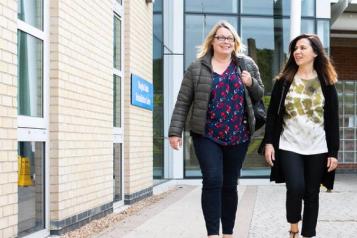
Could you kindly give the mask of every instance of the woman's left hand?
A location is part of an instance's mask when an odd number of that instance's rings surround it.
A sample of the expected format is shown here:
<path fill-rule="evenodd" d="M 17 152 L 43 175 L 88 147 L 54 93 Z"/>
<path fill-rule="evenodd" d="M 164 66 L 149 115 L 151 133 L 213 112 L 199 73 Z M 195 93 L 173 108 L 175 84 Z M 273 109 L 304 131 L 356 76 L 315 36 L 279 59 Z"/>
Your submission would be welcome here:
<path fill-rule="evenodd" d="M 250 87 L 252 84 L 252 80 L 251 75 L 248 71 L 244 70 L 243 70 L 241 75 L 242 79 L 243 82 L 245 86 Z"/>
<path fill-rule="evenodd" d="M 327 165 L 328 171 L 329 172 L 330 172 L 336 169 L 338 165 L 338 160 L 334 157 L 328 157 Z"/>

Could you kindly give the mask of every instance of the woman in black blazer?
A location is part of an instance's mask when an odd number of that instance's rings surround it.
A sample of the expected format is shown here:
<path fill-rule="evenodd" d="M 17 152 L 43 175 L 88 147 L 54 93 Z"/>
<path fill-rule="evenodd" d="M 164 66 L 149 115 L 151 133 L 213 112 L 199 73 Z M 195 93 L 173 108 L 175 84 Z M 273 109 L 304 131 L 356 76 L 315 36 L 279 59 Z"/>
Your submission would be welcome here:
<path fill-rule="evenodd" d="M 318 214 L 320 183 L 324 184 L 329 189 L 333 189 L 335 170 L 338 163 L 337 156 L 339 145 L 338 99 L 335 84 L 337 80 L 337 74 L 329 59 L 324 52 L 323 46 L 318 36 L 311 34 L 302 34 L 291 41 L 289 48 L 290 56 L 283 70 L 277 77 L 273 88 L 268 112 L 264 138 L 260 148 L 267 162 L 271 167 L 271 180 L 280 183 L 285 182 L 287 187 L 286 204 L 287 220 L 290 224 L 289 238 L 297 238 L 299 232 L 298 223 L 302 218 L 302 237 L 312 237 L 316 235 L 316 227 Z M 303 215 L 301 218 L 302 206 L 304 200 L 304 208 Z"/>

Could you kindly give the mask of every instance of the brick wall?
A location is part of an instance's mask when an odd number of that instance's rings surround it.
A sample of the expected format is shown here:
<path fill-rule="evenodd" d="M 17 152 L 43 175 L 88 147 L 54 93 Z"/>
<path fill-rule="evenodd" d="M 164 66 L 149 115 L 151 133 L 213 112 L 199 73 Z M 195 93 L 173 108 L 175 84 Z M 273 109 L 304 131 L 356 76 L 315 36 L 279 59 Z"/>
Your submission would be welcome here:
<path fill-rule="evenodd" d="M 17 0 L 9 0 L 7 1 L 1 1 L 0 6 L 0 238 L 16 237 L 17 231 L 17 173 L 18 169 L 17 158 L 17 137 L 16 133 L 17 123 L 16 119 L 17 115 L 17 22 Z"/>
<path fill-rule="evenodd" d="M 50 8 L 50 99 L 50 155 L 51 229 L 55 229 L 52 224 L 63 225 L 63 220 L 81 213 L 81 217 L 91 213 L 87 211 L 109 203 L 113 201 L 113 140 L 112 132 L 113 128 L 113 77 L 112 73 L 113 49 L 113 15 L 112 0 L 93 1 L 79 0 L 61 0 L 51 1 Z"/>
<path fill-rule="evenodd" d="M 338 75 L 339 80 L 357 80 L 357 72 L 356 68 L 357 62 L 357 39 L 349 38 L 331 38 L 331 56 L 335 64 Z"/>
<path fill-rule="evenodd" d="M 125 60 L 124 69 L 125 67 L 124 96 L 124 131 L 125 135 L 124 139 L 125 183 L 125 195 L 127 196 L 144 190 L 152 186 L 153 171 L 153 133 L 152 112 L 147 110 L 130 105 L 130 76 L 132 73 L 137 75 L 152 83 L 152 16 L 152 4 L 148 4 L 144 1 L 138 1 L 124 0 L 125 13 L 124 20 Z"/>

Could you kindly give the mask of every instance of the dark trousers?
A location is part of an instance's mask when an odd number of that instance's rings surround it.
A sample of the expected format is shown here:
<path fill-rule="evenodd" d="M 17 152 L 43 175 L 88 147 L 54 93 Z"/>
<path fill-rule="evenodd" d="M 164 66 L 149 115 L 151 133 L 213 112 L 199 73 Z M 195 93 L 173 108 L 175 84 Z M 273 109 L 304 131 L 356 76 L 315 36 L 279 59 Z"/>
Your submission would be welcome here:
<path fill-rule="evenodd" d="M 238 202 L 237 186 L 237 182 L 246 153 L 249 142 L 233 146 L 223 146 L 218 144 L 207 138 L 197 135 L 192 136 L 196 155 L 200 165 L 203 179 L 203 183 L 201 201 L 202 208 L 208 235 L 219 235 L 219 224 L 222 223 L 223 234 L 233 234 L 233 230 Z"/>
<path fill-rule="evenodd" d="M 319 199 L 320 185 L 323 174 L 327 167 L 327 154 L 302 155 L 289 151 L 279 150 L 279 154 L 282 167 L 286 180 L 287 193 L 286 196 L 286 201 L 287 221 L 290 223 L 296 223 L 301 220 L 302 200 L 304 200 L 304 206 L 302 226 L 302 230 L 301 234 L 306 237 L 311 237 L 316 235 L 316 228 L 319 206 Z"/>

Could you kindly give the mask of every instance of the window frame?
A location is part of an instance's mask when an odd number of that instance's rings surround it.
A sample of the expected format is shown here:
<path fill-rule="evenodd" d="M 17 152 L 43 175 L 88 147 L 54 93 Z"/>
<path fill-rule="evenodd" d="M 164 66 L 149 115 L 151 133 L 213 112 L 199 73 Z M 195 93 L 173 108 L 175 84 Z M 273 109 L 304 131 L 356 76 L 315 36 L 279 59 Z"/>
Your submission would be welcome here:
<path fill-rule="evenodd" d="M 113 63 L 112 65 L 113 69 L 112 74 L 112 79 L 113 81 L 115 76 L 120 77 L 120 84 L 121 110 L 120 114 L 121 118 L 121 123 L 120 127 L 113 127 L 113 160 L 115 159 L 114 150 L 114 144 L 120 144 L 121 148 L 121 160 L 120 158 L 121 164 L 121 173 L 120 171 L 121 178 L 120 183 L 121 181 L 121 197 L 119 201 L 113 201 L 113 209 L 117 210 L 124 205 L 124 192 L 125 194 L 124 183 L 125 178 L 124 173 L 124 79 L 125 81 L 124 74 L 124 36 L 123 38 L 124 30 L 124 3 L 120 4 L 117 0 L 113 0 L 113 33 L 114 33 L 114 20 L 116 16 L 121 22 L 120 33 L 120 44 L 121 50 L 120 48 L 121 60 L 120 69 L 115 68 Z M 113 115 L 114 113 L 114 100 L 113 102 Z M 113 36 L 113 49 L 114 47 L 114 35 Z M 113 89 L 113 96 L 114 94 L 114 87 Z M 115 192 L 113 189 L 113 196 Z M 114 82 L 112 85 L 114 86 Z"/>
<path fill-rule="evenodd" d="M 17 18 L 17 31 L 21 30 L 23 32 L 37 38 L 42 41 L 43 45 L 42 57 L 43 77 L 42 99 L 43 113 L 43 117 L 34 117 L 21 115 L 17 115 L 17 142 L 43 142 L 44 144 L 44 184 L 44 220 L 45 228 L 42 230 L 34 232 L 25 237 L 33 238 L 34 237 L 46 237 L 50 235 L 50 186 L 49 180 L 50 176 L 49 155 L 49 137 L 48 133 L 49 123 L 49 56 L 49 23 L 49 0 L 42 0 L 43 12 L 43 31 L 37 28 L 24 21 Z"/>

